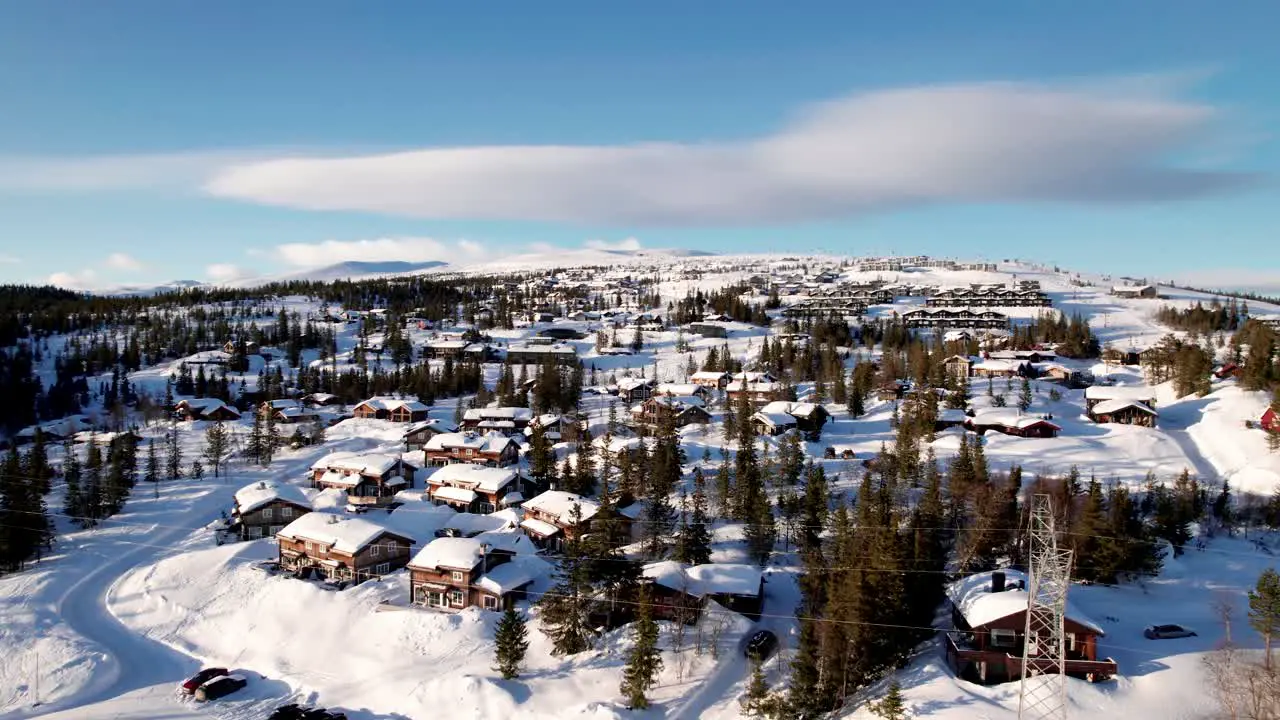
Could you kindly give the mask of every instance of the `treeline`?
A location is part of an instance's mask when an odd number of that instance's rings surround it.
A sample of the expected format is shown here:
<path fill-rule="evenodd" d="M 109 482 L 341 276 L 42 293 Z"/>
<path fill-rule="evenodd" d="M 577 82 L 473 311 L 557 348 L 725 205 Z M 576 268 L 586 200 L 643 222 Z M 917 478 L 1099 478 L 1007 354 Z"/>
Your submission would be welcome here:
<path fill-rule="evenodd" d="M 766 327 L 771 323 L 763 304 L 746 302 L 743 298 L 751 292 L 750 285 L 738 284 L 707 293 L 699 290 L 676 301 L 668 304 L 668 318 L 671 323 L 680 325 L 701 321 L 707 314 L 718 314 L 726 316 L 735 321 Z"/>
<path fill-rule="evenodd" d="M 1248 317 L 1249 311 L 1247 301 L 1239 305 L 1233 297 L 1225 306 L 1215 297 L 1207 308 L 1200 302 L 1189 308 L 1181 309 L 1166 305 L 1157 310 L 1156 317 L 1158 321 L 1175 329 L 1203 335 L 1220 332 L 1234 332 L 1242 326 Z"/>

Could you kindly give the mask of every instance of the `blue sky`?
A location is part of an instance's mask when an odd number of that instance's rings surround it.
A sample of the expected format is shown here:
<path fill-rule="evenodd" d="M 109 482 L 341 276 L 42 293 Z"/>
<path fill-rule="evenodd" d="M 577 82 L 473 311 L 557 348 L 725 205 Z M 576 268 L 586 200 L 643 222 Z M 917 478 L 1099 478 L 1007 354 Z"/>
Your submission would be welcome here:
<path fill-rule="evenodd" d="M 1270 2 L 1042 2 L 808 3 L 803 10 L 772 2 L 700 3 L 460 3 L 233 2 L 46 2 L 7 4 L 0 42 L 0 281 L 45 281 L 86 287 L 278 273 L 350 259 L 469 260 L 547 246 L 687 247 L 715 251 L 811 251 L 1033 258 L 1081 269 L 1188 278 L 1218 285 L 1280 285 L 1275 185 L 1280 149 L 1271 133 L 1280 112 L 1274 86 L 1280 55 L 1271 30 L 1280 23 L 1280 6 Z"/>

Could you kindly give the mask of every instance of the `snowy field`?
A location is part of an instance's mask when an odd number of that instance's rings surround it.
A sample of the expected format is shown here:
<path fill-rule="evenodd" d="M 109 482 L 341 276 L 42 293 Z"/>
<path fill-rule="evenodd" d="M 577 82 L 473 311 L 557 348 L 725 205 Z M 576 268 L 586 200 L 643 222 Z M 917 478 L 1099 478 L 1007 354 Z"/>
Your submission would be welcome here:
<path fill-rule="evenodd" d="M 263 718 L 284 701 L 343 708 L 353 720 L 429 718 L 737 718 L 748 672 L 739 644 L 756 627 L 772 628 L 782 640 L 782 651 L 765 665 L 771 685 L 781 686 L 795 641 L 796 558 L 780 552 L 767 569 L 765 612 L 758 624 L 718 607 L 679 637 L 667 623 L 662 628 L 665 667 L 647 712 L 625 710 L 617 690 L 631 633 L 625 627 L 602 638 L 595 650 L 565 659 L 552 656 L 533 609 L 525 673 L 505 682 L 492 670 L 495 615 L 474 609 L 452 614 L 403 607 L 409 591 L 405 570 L 342 592 L 263 572 L 258 563 L 277 556 L 273 539 L 217 545 L 209 525 L 230 508 L 234 490 L 261 479 L 302 484 L 312 462 L 332 451 L 398 452 L 402 427 L 384 421 L 348 420 L 328 429 L 325 446 L 282 451 L 268 470 L 234 462 L 226 478 L 139 484 L 125 510 L 93 530 L 75 530 L 63 516 L 54 553 L 28 571 L 0 578 L 0 718 Z M 1218 537 L 1166 564 L 1159 578 L 1120 587 L 1072 587 L 1072 602 L 1107 629 L 1099 654 L 1116 658 L 1122 673 L 1113 683 L 1070 682 L 1073 717 L 1201 718 L 1210 710 L 1199 664 L 1223 634 L 1212 608 L 1215 598 L 1231 598 L 1239 618 L 1245 617 L 1244 592 L 1276 558 L 1249 539 Z M 1236 491 L 1269 495 L 1280 487 L 1280 453 L 1268 452 L 1262 431 L 1246 429 L 1269 400 L 1225 380 L 1208 397 L 1175 399 L 1169 386 L 1158 386 L 1158 428 L 1093 424 L 1084 415 L 1083 390 L 1064 391 L 1053 401 L 1048 383 L 1033 382 L 1032 414 L 1048 414 L 1063 430 L 1057 438 L 1035 439 L 988 434 L 985 453 L 994 470 L 1020 464 L 1028 476 L 1066 473 L 1069 469 L 1138 487 L 1148 472 L 1168 481 L 1186 468 L 1212 485 L 1228 479 Z M 844 279 L 951 285 L 1034 278 L 1062 311 L 1085 315 L 1102 342 L 1117 348 L 1147 347 L 1169 332 L 1152 318 L 1161 305 L 1187 306 L 1210 296 L 1162 287 L 1160 300 L 1121 300 L 1108 294 L 1112 281 L 1004 263 L 999 273 L 931 270 L 896 273 L 845 273 Z M 936 644 L 927 644 L 897 677 L 918 718 L 1016 718 L 1017 683 L 984 687 L 955 679 Z M 630 374 L 682 382 L 690 355 L 698 365 L 708 350 L 726 346 L 737 359 L 755 356 L 768 331 L 734 323 L 728 340 L 685 337 L 691 350 L 677 353 L 677 332 L 645 332 L 643 351 L 631 356 L 598 355 L 592 337 L 573 343 L 600 385 Z M 893 441 L 891 403 L 873 402 L 860 418 L 832 405 L 832 421 L 806 450 L 833 477 L 832 490 L 853 497 L 863 460 Z M 662 276 L 658 289 L 664 301 L 742 281 L 779 257 L 746 258 L 648 257 L 627 265 Z M 237 669 L 250 677 L 249 687 L 224 701 L 199 706 L 179 700 L 173 688 L 196 669 L 212 664 Z M 712 473 L 723 448 L 733 451 L 717 424 L 681 432 L 690 467 L 709 453 Z M 716 527 L 715 561 L 742 560 L 741 526 Z M 1174 621 L 1199 629 L 1199 637 L 1155 642 L 1142 637 L 1144 625 Z M 159 395 L 179 360 L 131 373 L 131 383 Z M 587 396 L 583 406 L 597 436 L 608 422 L 608 397 Z M 1125 385 L 1143 382 L 1133 369 L 1088 364 L 1078 366 Z M 348 366 L 357 337 L 354 324 L 339 326 L 337 366 Z M 198 455 L 204 423 L 178 424 L 187 459 Z M 958 448 L 959 430 L 940 432 L 932 446 L 943 464 Z M 537 324 L 492 334 L 500 344 L 521 340 L 547 326 Z M 921 297 L 872 308 L 872 314 L 902 313 L 922 304 Z M 305 297 L 277 301 L 304 317 L 320 308 Z M 1235 641 L 1256 649 L 1261 640 L 1240 621 L 1234 629 Z M 828 445 L 853 448 L 857 460 L 821 459 Z M 735 269 L 687 279 L 681 271 L 732 263 Z M 424 513 L 410 532 L 429 541 L 433 522 Z M 537 258 L 510 258 L 501 269 L 534 269 Z M 232 379 L 254 388 L 260 363 Z M 454 400 L 434 406 L 432 417 L 452 418 Z M 317 506 L 340 508 L 343 500 L 334 494 L 316 498 Z M 1034 318 L 1039 308 L 1008 309 L 1014 318 Z M 409 338 L 418 347 L 432 335 L 413 327 Z M 988 383 L 974 379 L 970 396 L 982 398 Z M 609 254 L 594 251 L 581 262 L 609 262 Z M 867 709 L 854 709 L 846 717 L 871 718 Z M 489 367 L 485 380 L 497 382 L 497 366 Z M 164 432 L 160 426 L 144 429 L 144 437 Z M 54 352 L 65 338 L 49 339 Z"/>

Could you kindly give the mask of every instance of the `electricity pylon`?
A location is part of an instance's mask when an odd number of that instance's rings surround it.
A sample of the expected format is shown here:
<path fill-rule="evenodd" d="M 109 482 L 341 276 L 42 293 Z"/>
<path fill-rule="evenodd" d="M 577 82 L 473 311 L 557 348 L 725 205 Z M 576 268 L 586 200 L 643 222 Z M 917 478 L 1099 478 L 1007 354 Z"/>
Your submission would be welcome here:
<path fill-rule="evenodd" d="M 1067 717 L 1066 640 L 1064 623 L 1072 557 L 1071 550 L 1058 548 L 1051 498 L 1045 494 L 1034 495 L 1029 528 L 1029 582 L 1019 701 L 1019 720 L 1063 720 Z"/>

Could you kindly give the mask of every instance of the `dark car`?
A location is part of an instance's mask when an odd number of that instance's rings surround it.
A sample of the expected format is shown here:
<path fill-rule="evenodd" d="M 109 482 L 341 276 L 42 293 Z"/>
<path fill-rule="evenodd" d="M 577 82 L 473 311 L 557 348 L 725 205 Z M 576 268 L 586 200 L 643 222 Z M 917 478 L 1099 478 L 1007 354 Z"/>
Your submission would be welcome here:
<path fill-rule="evenodd" d="M 195 698 L 199 701 L 207 701 L 221 698 L 231 694 L 243 688 L 248 684 L 245 677 L 233 674 L 220 676 L 208 681 L 197 688 L 195 692 Z"/>
<path fill-rule="evenodd" d="M 308 709 L 301 706 L 296 703 L 291 703 L 276 708 L 268 718 L 268 720 L 303 720 Z"/>
<path fill-rule="evenodd" d="M 189 695 L 193 694 L 203 684 L 214 678 L 228 674 L 228 670 L 224 668 L 206 668 L 201 670 L 184 682 L 181 686 L 182 693 Z"/>
<path fill-rule="evenodd" d="M 759 662 L 763 662 L 776 650 L 778 643 L 777 635 L 768 630 L 760 630 L 751 636 L 745 646 L 744 653 L 747 658 Z"/>
<path fill-rule="evenodd" d="M 1148 639 L 1173 639 L 1197 636 L 1193 630 L 1177 624 L 1165 624 L 1163 625 L 1152 625 L 1145 628 L 1143 634 Z"/>

